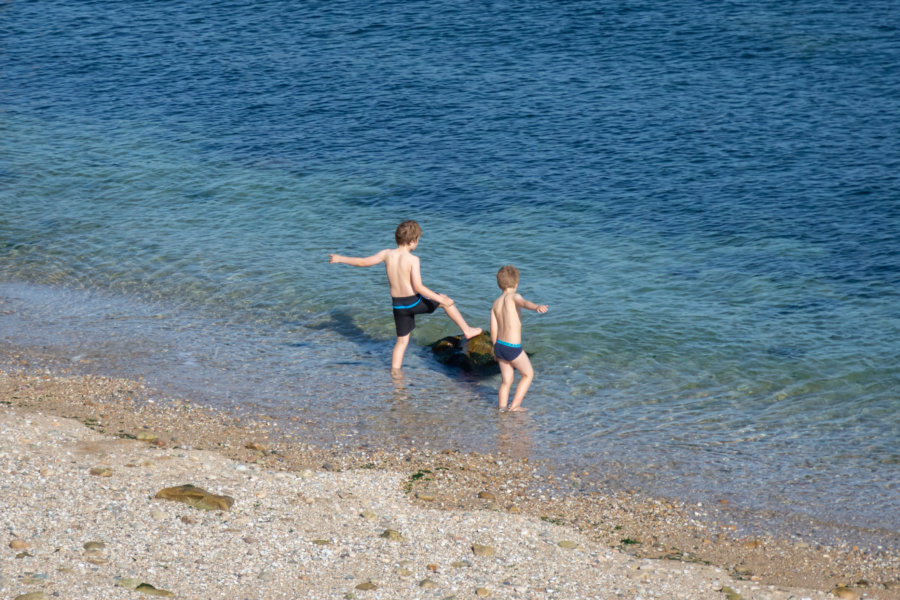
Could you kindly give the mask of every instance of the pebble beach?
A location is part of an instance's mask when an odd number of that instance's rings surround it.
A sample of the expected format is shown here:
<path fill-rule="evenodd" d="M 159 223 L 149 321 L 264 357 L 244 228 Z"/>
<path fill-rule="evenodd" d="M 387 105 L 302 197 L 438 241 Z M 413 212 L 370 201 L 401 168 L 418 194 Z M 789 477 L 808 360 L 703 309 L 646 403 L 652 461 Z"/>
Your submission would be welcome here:
<path fill-rule="evenodd" d="M 461 452 L 454 450 L 323 448 L 285 437 L 262 415 L 234 415 L 195 405 L 188 399 L 165 398 L 137 381 L 38 369 L 20 357 L 0 375 L 0 598 L 70 598 L 285 598 L 406 599 L 410 598 L 721 599 L 796 600 L 826 598 L 900 598 L 900 557 L 894 548 L 832 547 L 772 537 L 743 537 L 704 507 L 626 493 L 567 495 L 565 485 L 526 460 Z M 232 501 L 225 510 L 207 510 L 157 496 L 161 490 L 187 484 Z"/>

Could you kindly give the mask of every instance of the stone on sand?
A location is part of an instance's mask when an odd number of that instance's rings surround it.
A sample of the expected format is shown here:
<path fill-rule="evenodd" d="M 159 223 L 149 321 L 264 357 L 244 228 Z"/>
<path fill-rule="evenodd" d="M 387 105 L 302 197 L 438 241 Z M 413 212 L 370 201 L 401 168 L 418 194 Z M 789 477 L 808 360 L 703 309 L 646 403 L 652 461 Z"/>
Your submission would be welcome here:
<path fill-rule="evenodd" d="M 190 484 L 162 489 L 156 494 L 155 498 L 182 502 L 198 509 L 228 511 L 234 503 L 234 499 L 228 496 L 222 495 L 216 495 Z"/>

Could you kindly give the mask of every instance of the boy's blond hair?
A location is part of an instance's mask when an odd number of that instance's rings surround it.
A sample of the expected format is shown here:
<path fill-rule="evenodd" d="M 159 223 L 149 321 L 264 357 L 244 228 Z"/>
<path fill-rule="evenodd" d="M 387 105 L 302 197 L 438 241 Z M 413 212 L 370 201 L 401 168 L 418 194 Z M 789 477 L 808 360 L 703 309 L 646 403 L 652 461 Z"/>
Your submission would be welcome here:
<path fill-rule="evenodd" d="M 414 220 L 408 220 L 399 224 L 395 232 L 395 239 L 398 246 L 406 245 L 416 241 L 422 236 L 422 230 L 419 224 Z"/>
<path fill-rule="evenodd" d="M 520 273 L 518 269 L 512 265 L 505 265 L 498 270 L 497 275 L 497 282 L 500 289 L 503 290 L 514 287 L 518 284 Z"/>

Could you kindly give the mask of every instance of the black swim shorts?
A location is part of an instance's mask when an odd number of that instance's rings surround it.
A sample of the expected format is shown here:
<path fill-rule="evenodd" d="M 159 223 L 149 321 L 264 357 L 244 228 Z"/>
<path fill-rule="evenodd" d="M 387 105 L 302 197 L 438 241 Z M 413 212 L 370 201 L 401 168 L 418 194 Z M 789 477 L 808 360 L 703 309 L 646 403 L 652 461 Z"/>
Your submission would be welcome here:
<path fill-rule="evenodd" d="M 414 296 L 397 298 L 392 296 L 393 315 L 395 322 L 397 336 L 400 337 L 407 335 L 415 328 L 415 315 L 420 314 L 426 314 L 434 312 L 441 304 L 418 294 Z"/>

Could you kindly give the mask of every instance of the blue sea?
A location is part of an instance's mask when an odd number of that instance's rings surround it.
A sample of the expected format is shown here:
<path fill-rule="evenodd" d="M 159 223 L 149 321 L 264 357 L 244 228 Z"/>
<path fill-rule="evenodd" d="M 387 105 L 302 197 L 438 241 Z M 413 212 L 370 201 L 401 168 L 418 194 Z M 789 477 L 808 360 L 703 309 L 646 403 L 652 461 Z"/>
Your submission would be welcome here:
<path fill-rule="evenodd" d="M 603 486 L 714 504 L 722 499 L 752 515 L 900 533 L 900 2 L 635 0 L 419 1 L 39 1 L 0 4 L 0 338 L 7 349 L 28 348 L 55 355 L 75 371 L 139 377 L 160 390 L 228 410 L 271 416 L 323 443 L 484 451 L 548 460 L 551 467 Z M 525 298 L 551 306 L 548 314 L 524 314 L 524 342 L 537 374 L 522 416 L 496 414 L 497 377 L 463 374 L 436 362 L 426 344 L 459 331 L 443 313 L 418 319 L 402 382 L 388 376 L 394 330 L 383 269 L 328 265 L 328 253 L 365 256 L 392 245 L 395 226 L 415 218 L 425 230 L 418 252 L 426 285 L 452 297 L 470 324 L 487 328 L 500 265 L 516 264 Z"/>

